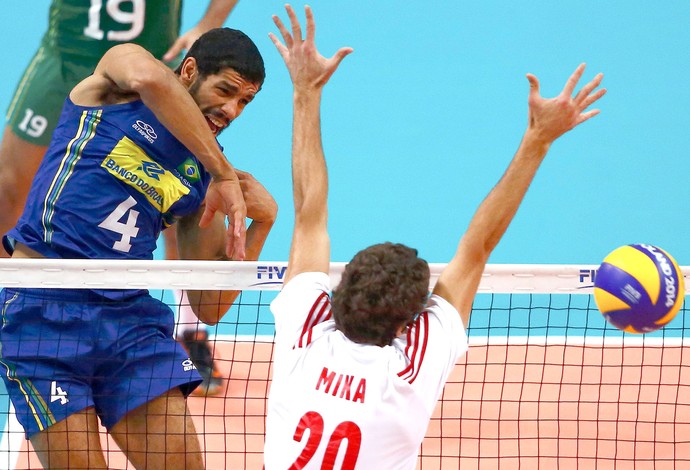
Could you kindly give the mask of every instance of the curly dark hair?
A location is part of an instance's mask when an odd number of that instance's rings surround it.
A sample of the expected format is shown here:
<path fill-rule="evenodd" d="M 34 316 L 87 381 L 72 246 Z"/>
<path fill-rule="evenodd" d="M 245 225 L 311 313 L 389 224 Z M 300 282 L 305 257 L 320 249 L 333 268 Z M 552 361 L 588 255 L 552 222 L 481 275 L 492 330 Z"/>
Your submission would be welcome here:
<path fill-rule="evenodd" d="M 371 246 L 357 253 L 346 266 L 339 285 L 332 293 L 332 313 L 337 327 L 353 342 L 384 346 L 389 345 L 396 336 L 400 328 L 408 324 L 424 309 L 428 295 L 430 274 L 427 262 L 417 256 L 417 251 L 404 245 L 387 242 Z"/>

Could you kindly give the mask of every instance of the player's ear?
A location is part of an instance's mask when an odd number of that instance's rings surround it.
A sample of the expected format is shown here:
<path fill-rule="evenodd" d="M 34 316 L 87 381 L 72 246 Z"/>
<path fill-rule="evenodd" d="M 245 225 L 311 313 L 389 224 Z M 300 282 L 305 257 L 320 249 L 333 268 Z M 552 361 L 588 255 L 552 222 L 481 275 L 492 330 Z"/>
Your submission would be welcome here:
<path fill-rule="evenodd" d="M 184 59 L 184 60 L 179 69 L 180 71 L 179 75 L 184 85 L 189 88 L 194 82 L 198 75 L 198 70 L 195 58 L 193 57 L 188 57 Z"/>

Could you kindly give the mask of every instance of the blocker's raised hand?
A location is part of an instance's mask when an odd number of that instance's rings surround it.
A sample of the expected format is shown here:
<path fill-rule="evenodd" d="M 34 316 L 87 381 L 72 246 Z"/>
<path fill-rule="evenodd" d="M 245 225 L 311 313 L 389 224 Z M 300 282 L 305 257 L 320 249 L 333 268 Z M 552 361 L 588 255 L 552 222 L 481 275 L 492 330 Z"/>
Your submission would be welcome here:
<path fill-rule="evenodd" d="M 305 6 L 306 22 L 306 38 L 303 39 L 302 28 L 293 9 L 290 5 L 286 5 L 286 9 L 291 25 L 291 33 L 275 14 L 273 19 L 283 39 L 283 43 L 271 32 L 269 36 L 284 60 L 288 69 L 295 89 L 320 89 L 325 85 L 344 57 L 351 53 L 353 49 L 349 47 L 340 48 L 331 58 L 325 58 L 317 51 L 315 43 L 315 23 L 312 11 L 309 6 Z"/>
<path fill-rule="evenodd" d="M 606 93 L 606 88 L 597 89 L 603 78 L 603 74 L 599 73 L 573 97 L 573 93 L 585 69 L 585 64 L 580 64 L 568 80 L 562 91 L 557 97 L 546 99 L 540 96 L 538 79 L 533 74 L 527 74 L 527 78 L 530 84 L 530 91 L 528 100 L 529 108 L 529 125 L 528 130 L 535 133 L 538 138 L 546 143 L 550 143 L 568 131 L 599 113 L 598 109 L 584 111 Z"/>

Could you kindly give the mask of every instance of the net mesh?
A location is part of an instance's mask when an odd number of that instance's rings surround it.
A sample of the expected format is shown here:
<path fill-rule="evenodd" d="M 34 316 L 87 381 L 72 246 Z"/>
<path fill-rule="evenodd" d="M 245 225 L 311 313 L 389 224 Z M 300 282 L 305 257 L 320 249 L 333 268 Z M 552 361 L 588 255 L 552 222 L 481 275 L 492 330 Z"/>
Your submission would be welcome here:
<path fill-rule="evenodd" d="M 591 295 L 595 266 L 531 266 L 488 266 L 475 302 L 469 327 L 470 351 L 460 359 L 447 384 L 430 423 L 417 465 L 419 469 L 496 468 L 583 468 L 650 469 L 684 468 L 690 464 L 690 357 L 686 337 L 688 317 L 684 307 L 675 320 L 660 331 L 642 336 L 625 334 L 608 325 L 596 308 Z M 170 289 L 186 288 L 207 289 L 223 288 L 244 290 L 220 324 L 208 329 L 216 364 L 224 379 L 220 395 L 188 398 L 208 469 L 262 468 L 265 410 L 270 381 L 273 346 L 273 324 L 269 306 L 280 287 L 285 270 L 285 263 L 123 262 L 81 262 L 53 260 L 0 260 L 0 285 L 61 288 L 149 288 L 152 295 L 169 304 L 176 303 Z M 4 427 L 0 444 L 0 468 L 41 468 L 15 419 L 5 389 L 0 385 L 0 426 Z M 110 468 L 133 468 L 103 432 L 102 441 Z M 330 277 L 336 283 L 343 265 L 335 263 Z M 443 266 L 432 265 L 432 284 Z"/>

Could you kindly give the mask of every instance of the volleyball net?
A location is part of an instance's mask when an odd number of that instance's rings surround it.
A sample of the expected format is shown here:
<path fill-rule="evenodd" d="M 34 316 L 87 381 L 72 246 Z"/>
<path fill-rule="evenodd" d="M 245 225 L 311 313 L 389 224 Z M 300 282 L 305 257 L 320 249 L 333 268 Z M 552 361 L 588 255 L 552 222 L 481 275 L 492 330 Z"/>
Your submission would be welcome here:
<path fill-rule="evenodd" d="M 418 469 L 497 468 L 567 468 L 668 469 L 690 466 L 690 359 L 688 318 L 685 308 L 662 330 L 644 335 L 626 334 L 608 325 L 595 306 L 592 294 L 597 265 L 488 265 L 481 282 L 468 329 L 470 348 L 454 369 L 435 412 L 420 451 Z M 142 262 L 61 260 L 0 260 L 0 286 L 63 289 L 149 289 L 152 295 L 171 305 L 175 303 L 172 289 L 243 290 L 240 296 L 219 324 L 208 328 L 216 363 L 225 380 L 221 395 L 188 398 L 208 469 L 261 469 L 266 403 L 270 383 L 273 342 L 273 318 L 268 307 L 282 285 L 287 263 L 271 262 L 212 262 L 150 261 Z M 15 418 L 5 390 L 0 384 L 0 468 L 41 468 Z M 102 441 L 110 469 L 133 468 L 103 432 Z M 331 284 L 337 285 L 344 263 L 332 263 Z M 432 263 L 432 286 L 444 265 Z"/>

